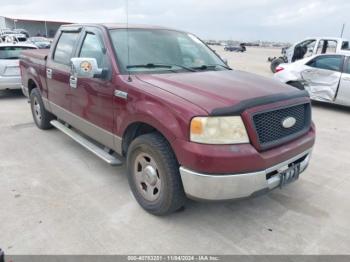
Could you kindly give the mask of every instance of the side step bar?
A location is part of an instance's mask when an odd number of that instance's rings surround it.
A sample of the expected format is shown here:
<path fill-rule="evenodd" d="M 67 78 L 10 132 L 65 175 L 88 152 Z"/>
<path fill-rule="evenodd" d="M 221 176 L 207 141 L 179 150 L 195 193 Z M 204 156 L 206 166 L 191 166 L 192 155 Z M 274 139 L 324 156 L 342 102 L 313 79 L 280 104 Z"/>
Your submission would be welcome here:
<path fill-rule="evenodd" d="M 67 127 L 67 126 L 56 120 L 52 120 L 53 121 L 50 121 L 51 125 L 55 127 L 67 135 L 78 143 L 97 156 L 109 164 L 114 166 L 121 165 L 122 165 L 122 162 L 118 159 L 101 148 L 91 142 L 73 130 Z"/>

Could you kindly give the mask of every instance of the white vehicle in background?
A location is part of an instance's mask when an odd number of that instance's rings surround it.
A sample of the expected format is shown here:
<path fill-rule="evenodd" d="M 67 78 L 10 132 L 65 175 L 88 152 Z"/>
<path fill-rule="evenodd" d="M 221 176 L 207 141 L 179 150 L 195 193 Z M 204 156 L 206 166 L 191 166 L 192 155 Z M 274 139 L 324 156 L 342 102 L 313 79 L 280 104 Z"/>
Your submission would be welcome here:
<path fill-rule="evenodd" d="M 35 45 L 27 43 L 8 42 L 0 43 L 0 90 L 15 89 L 21 89 L 21 79 L 19 65 L 19 58 L 21 50 L 34 49 L 38 49 Z"/>
<path fill-rule="evenodd" d="M 27 36 L 26 34 L 11 30 L 7 29 L 4 29 L 0 30 L 0 38 L 1 38 L 3 42 L 7 40 L 6 39 L 10 37 L 11 38 L 16 39 L 16 41 L 20 42 L 24 42 L 27 41 Z"/>
<path fill-rule="evenodd" d="M 334 53 L 341 54 L 350 54 L 350 44 L 347 39 L 331 37 L 314 37 L 305 39 L 300 42 L 294 44 L 288 48 L 282 48 L 282 56 L 278 57 L 269 57 L 268 59 L 271 63 L 270 69 L 274 74 L 278 65 L 284 63 L 292 63 L 299 60 L 315 55 L 320 54 L 330 54 Z"/>
<path fill-rule="evenodd" d="M 324 55 L 318 55 L 306 58 L 290 64 L 280 64 L 276 69 L 275 78 L 282 82 L 296 87 L 300 89 L 304 89 L 308 91 L 312 100 L 320 101 L 343 105 L 350 106 L 350 55 L 334 54 L 326 54 Z"/>

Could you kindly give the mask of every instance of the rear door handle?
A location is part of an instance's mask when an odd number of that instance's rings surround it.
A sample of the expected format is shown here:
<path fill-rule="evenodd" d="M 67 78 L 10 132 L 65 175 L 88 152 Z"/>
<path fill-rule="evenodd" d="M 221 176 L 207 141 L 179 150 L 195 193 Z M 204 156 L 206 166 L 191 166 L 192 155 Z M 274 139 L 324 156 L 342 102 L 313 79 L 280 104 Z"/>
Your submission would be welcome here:
<path fill-rule="evenodd" d="M 77 81 L 78 81 L 77 77 L 71 75 L 70 78 L 70 87 L 75 88 L 77 88 Z"/>
<path fill-rule="evenodd" d="M 343 77 L 342 79 L 345 81 L 350 81 L 350 77 Z"/>
<path fill-rule="evenodd" d="M 52 79 L 52 69 L 48 68 L 46 70 L 47 78 Z"/>

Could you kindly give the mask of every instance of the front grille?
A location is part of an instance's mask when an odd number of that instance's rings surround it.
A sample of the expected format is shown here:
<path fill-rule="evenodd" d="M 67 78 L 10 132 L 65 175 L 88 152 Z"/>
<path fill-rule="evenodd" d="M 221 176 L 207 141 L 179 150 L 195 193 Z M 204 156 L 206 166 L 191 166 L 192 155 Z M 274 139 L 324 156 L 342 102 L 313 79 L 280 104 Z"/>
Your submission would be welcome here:
<path fill-rule="evenodd" d="M 310 127 L 311 123 L 311 108 L 309 103 L 288 107 L 264 112 L 260 112 L 253 115 L 253 123 L 254 123 L 259 144 L 261 149 L 266 149 L 287 142 L 300 136 L 308 131 Z M 294 117 L 296 121 L 293 127 L 287 128 L 283 127 L 283 121 L 289 117 Z"/>

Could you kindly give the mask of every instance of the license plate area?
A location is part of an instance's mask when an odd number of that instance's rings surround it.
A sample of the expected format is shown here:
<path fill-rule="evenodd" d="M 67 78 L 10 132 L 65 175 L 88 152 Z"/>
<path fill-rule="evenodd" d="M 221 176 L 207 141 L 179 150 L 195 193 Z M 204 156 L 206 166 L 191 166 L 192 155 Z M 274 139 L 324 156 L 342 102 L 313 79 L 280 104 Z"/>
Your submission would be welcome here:
<path fill-rule="evenodd" d="M 10 66 L 12 67 L 7 67 L 4 73 L 5 76 L 19 76 L 20 74 L 20 70 L 18 66 Z"/>
<path fill-rule="evenodd" d="M 297 180 L 298 180 L 300 172 L 300 165 L 299 163 L 297 164 L 293 164 L 285 170 L 281 171 L 279 174 L 280 178 L 280 182 L 279 187 L 281 188 Z"/>

